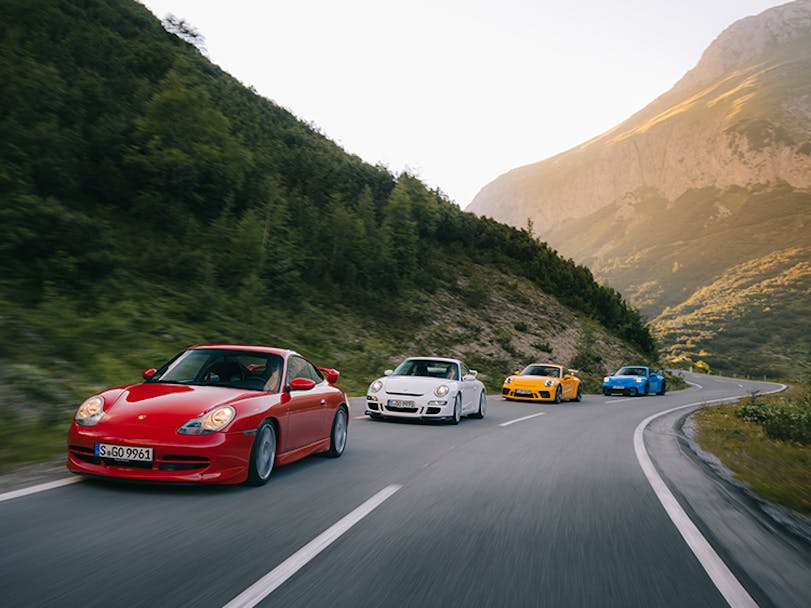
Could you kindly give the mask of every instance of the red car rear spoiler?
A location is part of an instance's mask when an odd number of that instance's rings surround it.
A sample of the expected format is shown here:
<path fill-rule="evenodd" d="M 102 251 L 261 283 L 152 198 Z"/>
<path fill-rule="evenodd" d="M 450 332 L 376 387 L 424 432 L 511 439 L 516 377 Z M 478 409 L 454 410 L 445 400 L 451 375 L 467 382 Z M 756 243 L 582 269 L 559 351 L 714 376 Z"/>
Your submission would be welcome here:
<path fill-rule="evenodd" d="M 334 385 L 337 381 L 340 375 L 339 371 L 333 368 L 322 367 L 318 367 L 318 370 L 325 374 L 328 382 L 330 385 Z"/>

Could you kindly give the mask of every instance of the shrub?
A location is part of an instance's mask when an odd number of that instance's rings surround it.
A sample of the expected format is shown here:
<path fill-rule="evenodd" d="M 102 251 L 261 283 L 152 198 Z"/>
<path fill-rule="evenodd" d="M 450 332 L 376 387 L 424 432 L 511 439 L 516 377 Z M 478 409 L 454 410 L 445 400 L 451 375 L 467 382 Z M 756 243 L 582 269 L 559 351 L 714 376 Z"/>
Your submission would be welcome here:
<path fill-rule="evenodd" d="M 784 398 L 777 401 L 758 402 L 755 395 L 751 395 L 750 400 L 739 407 L 736 413 L 737 417 L 747 422 L 762 425 L 765 435 L 774 440 L 791 441 L 803 444 L 811 444 L 811 398 L 807 395 L 791 398 Z"/>
<path fill-rule="evenodd" d="M 535 341 L 531 343 L 532 348 L 545 353 L 552 353 L 552 347 L 548 341 Z"/>

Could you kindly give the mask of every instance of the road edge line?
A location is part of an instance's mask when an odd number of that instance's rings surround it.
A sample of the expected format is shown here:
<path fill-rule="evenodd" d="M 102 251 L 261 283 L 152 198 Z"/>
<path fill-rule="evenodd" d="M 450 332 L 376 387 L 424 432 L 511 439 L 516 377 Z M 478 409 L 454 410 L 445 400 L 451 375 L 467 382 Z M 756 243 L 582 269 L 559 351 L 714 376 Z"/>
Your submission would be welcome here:
<path fill-rule="evenodd" d="M 691 403 L 666 410 L 648 417 L 638 424 L 634 432 L 633 443 L 636 456 L 649 484 L 671 520 L 716 587 L 730 606 L 734 608 L 759 608 L 757 604 L 695 525 L 670 491 L 656 469 L 644 444 L 644 432 L 648 425 L 655 419 L 679 410 L 697 406 L 736 402 L 747 395 Z M 778 384 L 779 388 L 762 394 L 771 394 L 787 389 L 786 385 Z"/>
<path fill-rule="evenodd" d="M 0 494 L 0 502 L 11 500 L 18 498 L 60 487 L 83 481 L 84 478 L 77 476 L 61 479 L 11 491 Z"/>
<path fill-rule="evenodd" d="M 226 604 L 224 608 L 252 608 L 263 600 L 341 536 L 368 515 L 400 489 L 401 485 L 392 484 L 378 492 L 304 546 L 248 588 Z"/>

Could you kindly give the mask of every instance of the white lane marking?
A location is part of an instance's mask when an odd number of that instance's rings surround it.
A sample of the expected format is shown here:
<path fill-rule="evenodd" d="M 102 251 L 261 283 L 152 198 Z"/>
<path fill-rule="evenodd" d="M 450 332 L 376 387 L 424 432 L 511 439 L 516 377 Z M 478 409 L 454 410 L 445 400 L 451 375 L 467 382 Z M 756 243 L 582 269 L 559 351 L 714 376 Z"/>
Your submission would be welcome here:
<path fill-rule="evenodd" d="M 83 477 L 74 476 L 40 484 L 0 494 L 0 502 L 6 501 L 45 491 L 83 481 Z"/>
<path fill-rule="evenodd" d="M 725 564 L 679 504 L 658 473 L 644 445 L 644 430 L 653 420 L 678 410 L 701 405 L 718 404 L 737 401 L 746 395 L 698 402 L 677 407 L 649 416 L 636 427 L 633 440 L 635 452 L 639 463 L 648 481 L 668 515 L 719 591 L 732 608 L 758 608 L 757 604 Z M 785 390 L 786 385 L 779 384 L 777 389 L 762 394 L 769 394 Z"/>
<path fill-rule="evenodd" d="M 545 412 L 542 412 L 512 420 L 502 423 L 498 426 L 504 427 L 508 426 L 512 424 L 540 416 L 545 414 Z"/>
<path fill-rule="evenodd" d="M 401 485 L 389 485 L 330 527 L 228 603 L 224 608 L 252 608 L 280 586 L 331 544 L 401 488 Z"/>

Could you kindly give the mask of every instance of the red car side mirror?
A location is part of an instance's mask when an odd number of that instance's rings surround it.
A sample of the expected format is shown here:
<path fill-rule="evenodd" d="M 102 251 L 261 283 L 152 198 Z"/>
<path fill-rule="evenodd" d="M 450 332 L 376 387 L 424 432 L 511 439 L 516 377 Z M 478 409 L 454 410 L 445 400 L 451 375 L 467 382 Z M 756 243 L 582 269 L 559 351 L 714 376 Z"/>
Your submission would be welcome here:
<path fill-rule="evenodd" d="M 142 372 L 142 376 L 145 380 L 149 380 L 150 379 L 155 375 L 157 370 L 155 368 L 152 368 L 145 370 Z"/>
<path fill-rule="evenodd" d="M 298 390 L 305 391 L 310 390 L 314 388 L 316 384 L 313 380 L 305 378 L 296 378 L 290 382 L 289 387 L 290 390 Z"/>

